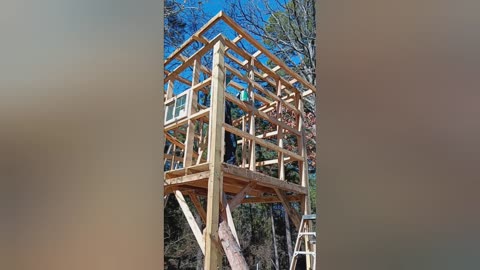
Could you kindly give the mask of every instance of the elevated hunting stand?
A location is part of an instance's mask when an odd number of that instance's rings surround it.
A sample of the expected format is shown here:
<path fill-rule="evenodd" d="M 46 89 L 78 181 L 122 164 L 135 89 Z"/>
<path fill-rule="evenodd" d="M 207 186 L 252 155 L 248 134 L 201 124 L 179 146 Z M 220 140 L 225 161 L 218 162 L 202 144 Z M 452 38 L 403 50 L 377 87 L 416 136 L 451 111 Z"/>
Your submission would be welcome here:
<path fill-rule="evenodd" d="M 242 255 L 231 212 L 242 203 L 282 203 L 290 219 L 298 230 L 302 216 L 310 214 L 309 188 L 304 129 L 303 109 L 305 96 L 315 93 L 315 88 L 259 43 L 229 17 L 221 11 L 165 60 L 165 118 L 164 127 L 166 139 L 165 152 L 165 195 L 174 194 L 204 255 L 204 267 L 209 270 L 221 269 L 221 259 L 225 253 L 232 269 L 249 269 Z M 225 131 L 236 136 L 238 147 L 236 164 L 224 163 L 225 144 Z M 219 23 L 235 31 L 236 38 L 230 39 L 222 34 L 209 38 L 212 31 Z M 295 183 L 285 178 L 285 166 L 289 162 L 299 173 L 299 182 Z M 230 124 L 225 123 L 225 102 L 230 102 L 237 108 Z M 193 207 L 206 227 L 203 232 L 196 222 L 192 212 Z M 238 99 L 235 94 L 241 91 L 248 92 L 248 101 Z M 259 149 L 268 154 L 269 159 L 257 157 Z M 300 210 L 295 209 L 290 202 L 299 202 Z M 227 85 L 226 74 L 233 75 Z M 192 210 L 186 202 L 186 197 L 191 201 Z M 313 263 L 307 259 L 307 268 Z"/>

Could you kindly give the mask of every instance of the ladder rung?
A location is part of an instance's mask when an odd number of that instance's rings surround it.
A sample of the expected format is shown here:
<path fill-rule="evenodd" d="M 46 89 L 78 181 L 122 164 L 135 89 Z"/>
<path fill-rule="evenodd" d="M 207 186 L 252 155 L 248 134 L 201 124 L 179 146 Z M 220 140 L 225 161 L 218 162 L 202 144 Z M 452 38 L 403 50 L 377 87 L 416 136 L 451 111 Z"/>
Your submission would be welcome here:
<path fill-rule="evenodd" d="M 294 256 L 299 255 L 315 255 L 315 252 L 310 252 L 300 251 L 296 251 L 298 252 L 294 252 Z"/>
<path fill-rule="evenodd" d="M 315 220 L 316 218 L 316 214 L 311 214 L 309 215 L 303 215 L 302 218 L 304 220 Z"/>
<path fill-rule="evenodd" d="M 314 232 L 300 232 L 299 235 L 311 235 L 315 236 L 317 234 Z"/>

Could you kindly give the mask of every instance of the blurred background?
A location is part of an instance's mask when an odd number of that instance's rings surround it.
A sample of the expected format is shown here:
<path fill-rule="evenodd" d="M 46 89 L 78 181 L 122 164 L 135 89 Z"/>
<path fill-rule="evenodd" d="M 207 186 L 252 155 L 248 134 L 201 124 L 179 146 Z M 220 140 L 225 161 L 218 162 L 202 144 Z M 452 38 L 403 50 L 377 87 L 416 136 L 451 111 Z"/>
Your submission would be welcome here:
<path fill-rule="evenodd" d="M 161 122 L 163 110 L 161 104 L 163 45 L 163 6 L 161 1 L 89 1 L 57 0 L 37 1 L 7 1 L 0 2 L 0 166 L 1 192 L 0 243 L 1 269 L 160 269 L 163 264 L 161 235 L 163 209 L 161 203 L 163 184 L 161 178 Z"/>
<path fill-rule="evenodd" d="M 478 1 L 322 1 L 316 6 L 317 14 L 318 89 L 317 100 L 317 171 L 318 259 L 319 269 L 478 269 L 480 265 L 480 218 L 478 214 L 480 179 L 478 171 L 480 148 L 480 93 L 479 89 L 480 53 L 479 16 L 474 12 L 480 8 Z"/>

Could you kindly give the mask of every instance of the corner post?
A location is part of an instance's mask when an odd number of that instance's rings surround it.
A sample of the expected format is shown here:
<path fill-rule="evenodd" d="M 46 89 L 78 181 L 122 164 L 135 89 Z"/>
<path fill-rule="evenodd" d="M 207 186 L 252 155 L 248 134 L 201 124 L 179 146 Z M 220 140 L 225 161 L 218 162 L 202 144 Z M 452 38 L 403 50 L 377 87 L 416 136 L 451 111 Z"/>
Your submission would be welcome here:
<path fill-rule="evenodd" d="M 212 79 L 211 92 L 210 130 L 209 159 L 209 164 L 210 176 L 208 180 L 207 211 L 206 215 L 205 256 L 204 269 L 213 270 L 221 269 L 222 256 L 219 243 L 220 243 L 218 232 L 219 226 L 219 211 L 221 194 L 223 194 L 223 174 L 221 165 L 223 160 L 222 153 L 223 138 L 224 134 L 223 130 L 224 114 L 225 72 L 224 58 L 225 46 L 221 39 L 214 45 L 213 54 Z"/>
<path fill-rule="evenodd" d="M 311 214 L 311 209 L 309 191 L 310 193 L 309 186 L 308 167 L 306 147 L 304 125 L 304 103 L 303 99 L 301 95 L 297 93 L 298 97 L 297 103 L 299 112 L 297 124 L 300 134 L 298 142 L 298 148 L 303 160 L 299 164 L 299 170 L 300 174 L 301 186 L 306 187 L 307 191 L 307 195 L 303 197 L 303 199 L 301 202 L 301 207 L 302 215 L 306 215 Z M 311 256 L 306 256 L 307 269 L 312 269 L 313 261 Z M 308 221 L 306 225 L 308 228 L 312 228 L 312 222 Z M 310 245 L 309 250 L 313 249 L 311 245 L 307 240 L 304 245 Z"/>

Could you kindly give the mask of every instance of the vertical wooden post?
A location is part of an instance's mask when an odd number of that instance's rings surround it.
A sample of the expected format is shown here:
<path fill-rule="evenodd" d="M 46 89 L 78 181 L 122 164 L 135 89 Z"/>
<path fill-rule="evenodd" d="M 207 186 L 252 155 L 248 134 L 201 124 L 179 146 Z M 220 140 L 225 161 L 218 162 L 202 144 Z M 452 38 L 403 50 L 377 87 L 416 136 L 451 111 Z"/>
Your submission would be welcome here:
<path fill-rule="evenodd" d="M 250 59 L 250 63 L 248 68 L 249 72 L 249 78 L 248 89 L 250 96 L 250 100 L 253 108 L 254 106 L 255 108 L 254 89 L 253 83 L 254 81 L 254 63 L 255 59 L 253 57 Z M 252 172 L 256 170 L 256 157 L 255 142 L 252 140 L 250 140 L 250 155 L 249 168 Z M 255 126 L 255 116 L 253 112 L 254 111 L 252 111 L 249 116 L 250 117 L 249 126 L 249 133 L 254 136 L 256 136 L 255 131 L 256 133 Z"/>
<path fill-rule="evenodd" d="M 285 180 L 284 156 L 284 154 L 280 152 L 278 152 L 278 170 L 279 174 L 278 178 L 281 180 Z M 277 134 L 278 146 L 282 148 L 283 148 L 283 140 L 284 136 L 283 133 L 283 129 L 279 126 L 277 126 Z M 279 122 L 283 122 L 281 114 L 282 108 L 281 102 L 277 102 L 277 118 Z M 281 97 L 281 89 L 282 85 L 280 80 L 278 80 L 277 83 L 277 95 L 280 99 Z"/>
<path fill-rule="evenodd" d="M 300 135 L 298 138 L 298 144 L 299 154 L 302 156 L 303 160 L 299 162 L 299 170 L 300 176 L 301 186 L 306 187 L 308 192 L 309 187 L 308 172 L 308 168 L 306 147 L 303 116 L 304 112 L 304 108 L 303 101 L 302 97 L 299 97 L 297 103 L 298 101 L 298 108 L 300 112 L 297 119 L 298 119 L 297 124 Z M 309 196 L 305 196 L 303 210 L 303 215 L 310 214 L 311 210 Z"/>
<path fill-rule="evenodd" d="M 309 190 L 308 167 L 307 158 L 305 137 L 303 116 L 304 112 L 304 107 L 303 98 L 298 94 L 299 96 L 297 100 L 297 107 L 299 111 L 298 119 L 297 124 L 298 130 L 300 134 L 298 141 L 298 145 L 299 153 L 302 156 L 303 160 L 299 162 L 299 169 L 300 175 L 301 185 L 307 189 L 307 195 L 303 197 L 301 204 L 301 209 L 303 216 L 311 213 L 310 197 L 308 194 Z M 306 256 L 306 263 L 307 269 L 311 269 L 313 262 L 311 256 Z M 306 225 L 309 231 L 312 226 L 312 222 L 308 221 Z M 313 248 L 307 240 L 304 245 L 310 245 L 309 249 Z"/>
<path fill-rule="evenodd" d="M 167 89 L 166 98 L 169 99 L 173 97 L 173 92 L 174 82 L 174 78 L 171 78 L 168 82 Z"/>
<path fill-rule="evenodd" d="M 184 168 L 189 168 L 192 164 L 192 160 L 194 139 L 195 131 L 195 122 L 189 118 L 187 128 L 185 144 L 185 150 L 183 164 L 184 162 Z M 190 90 L 190 97 L 187 102 L 187 117 L 189 117 L 198 110 L 198 92 Z M 194 66 L 192 76 L 192 87 L 197 84 L 198 85 L 200 72 L 201 62 L 200 58 L 196 58 L 194 62 Z"/>
<path fill-rule="evenodd" d="M 176 157 L 177 147 L 174 143 L 173 146 L 173 148 L 171 164 L 171 170 L 175 170 L 176 168 Z M 176 139 L 177 132 L 176 128 L 173 133 L 173 137 L 175 137 Z"/>
<path fill-rule="evenodd" d="M 198 146 L 198 157 L 196 163 L 197 165 L 200 164 L 204 151 L 204 124 L 202 120 L 199 120 L 199 134 L 200 134 Z"/>
<path fill-rule="evenodd" d="M 221 269 L 221 261 L 222 257 L 219 248 L 219 238 L 218 234 L 219 224 L 219 217 L 220 195 L 224 191 L 222 190 L 223 180 L 223 172 L 221 166 L 223 159 L 221 155 L 222 151 L 223 138 L 224 106 L 225 76 L 224 56 L 225 46 L 221 40 L 214 45 L 213 54 L 212 79 L 211 92 L 210 128 L 209 145 L 208 147 L 210 176 L 208 182 L 207 209 L 206 235 L 205 238 L 206 248 L 204 268 L 210 270 Z"/>
<path fill-rule="evenodd" d="M 245 168 L 246 166 L 246 155 L 247 147 L 246 143 L 248 142 L 246 140 L 243 136 L 242 139 L 242 153 L 242 168 Z M 242 116 L 242 131 L 245 132 L 246 132 L 246 115 Z"/>

